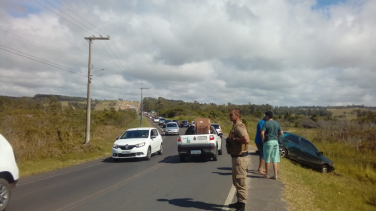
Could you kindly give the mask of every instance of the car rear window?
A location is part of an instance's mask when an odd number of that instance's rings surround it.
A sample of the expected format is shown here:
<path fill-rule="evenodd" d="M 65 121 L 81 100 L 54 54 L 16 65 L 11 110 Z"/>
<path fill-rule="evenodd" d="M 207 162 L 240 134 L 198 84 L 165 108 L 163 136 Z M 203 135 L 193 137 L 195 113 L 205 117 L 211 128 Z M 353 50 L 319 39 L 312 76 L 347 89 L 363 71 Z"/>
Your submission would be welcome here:
<path fill-rule="evenodd" d="M 168 125 L 167 123 L 167 127 L 177 127 L 176 123 L 169 123 Z"/>
<path fill-rule="evenodd" d="M 211 125 L 216 129 L 220 129 L 220 126 L 218 125 L 213 125 L 215 124 Z"/>
<path fill-rule="evenodd" d="M 121 139 L 139 138 L 148 138 L 149 136 L 149 130 L 134 130 L 130 131 L 126 131 L 121 137 Z"/>
<path fill-rule="evenodd" d="M 184 121 L 183 119 L 182 123 L 188 123 L 188 121 Z"/>

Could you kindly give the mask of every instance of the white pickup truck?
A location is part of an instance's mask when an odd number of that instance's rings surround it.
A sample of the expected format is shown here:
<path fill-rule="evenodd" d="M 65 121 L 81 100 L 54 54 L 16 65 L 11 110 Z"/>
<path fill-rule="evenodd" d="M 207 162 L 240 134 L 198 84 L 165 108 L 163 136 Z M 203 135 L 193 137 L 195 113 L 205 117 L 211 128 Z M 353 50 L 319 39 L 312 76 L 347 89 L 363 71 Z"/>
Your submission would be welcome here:
<path fill-rule="evenodd" d="M 198 134 L 197 126 L 197 122 L 195 120 L 196 126 L 190 126 L 184 135 L 179 136 L 177 141 L 179 157 L 181 162 L 184 162 L 187 156 L 203 156 L 211 158 L 215 161 L 217 161 L 217 155 L 222 155 L 222 142 L 221 138 L 214 127 L 209 125 L 207 128 L 206 132 L 202 132 L 202 131 Z"/>

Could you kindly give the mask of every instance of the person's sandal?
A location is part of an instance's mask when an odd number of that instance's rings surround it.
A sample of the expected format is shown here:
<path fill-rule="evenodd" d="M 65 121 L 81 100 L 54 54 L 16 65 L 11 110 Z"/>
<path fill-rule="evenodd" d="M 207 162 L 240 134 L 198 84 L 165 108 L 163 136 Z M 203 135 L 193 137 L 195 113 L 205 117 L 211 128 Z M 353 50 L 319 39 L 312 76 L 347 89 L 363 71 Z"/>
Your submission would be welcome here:
<path fill-rule="evenodd" d="M 268 179 L 271 178 L 267 175 L 265 174 L 261 177 L 264 178 Z"/>

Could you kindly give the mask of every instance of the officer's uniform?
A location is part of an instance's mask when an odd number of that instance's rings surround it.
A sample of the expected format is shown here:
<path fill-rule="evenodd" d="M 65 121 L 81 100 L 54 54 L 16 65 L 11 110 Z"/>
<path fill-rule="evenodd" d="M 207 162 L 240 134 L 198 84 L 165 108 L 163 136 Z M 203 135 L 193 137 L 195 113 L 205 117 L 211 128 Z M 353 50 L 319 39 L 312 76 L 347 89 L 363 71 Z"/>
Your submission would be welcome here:
<path fill-rule="evenodd" d="M 237 190 L 237 196 L 238 202 L 246 203 L 248 193 L 246 181 L 247 173 L 247 169 L 249 164 L 248 149 L 248 144 L 242 144 L 232 139 L 235 138 L 239 138 L 248 136 L 248 133 L 246 127 L 243 123 L 239 122 L 235 124 L 230 132 L 229 138 L 226 148 L 227 148 L 227 152 L 231 155 L 232 159 L 232 175 L 233 183 Z"/>

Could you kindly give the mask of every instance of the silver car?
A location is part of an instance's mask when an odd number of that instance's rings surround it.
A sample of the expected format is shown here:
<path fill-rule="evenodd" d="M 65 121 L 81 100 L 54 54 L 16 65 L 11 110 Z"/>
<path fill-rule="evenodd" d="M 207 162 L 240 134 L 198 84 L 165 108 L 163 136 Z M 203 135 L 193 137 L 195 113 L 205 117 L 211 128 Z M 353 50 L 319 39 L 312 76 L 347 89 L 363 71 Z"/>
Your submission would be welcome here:
<path fill-rule="evenodd" d="M 172 122 L 170 122 L 166 124 L 165 135 L 174 134 L 179 135 L 179 128 L 177 124 L 178 123 Z"/>

